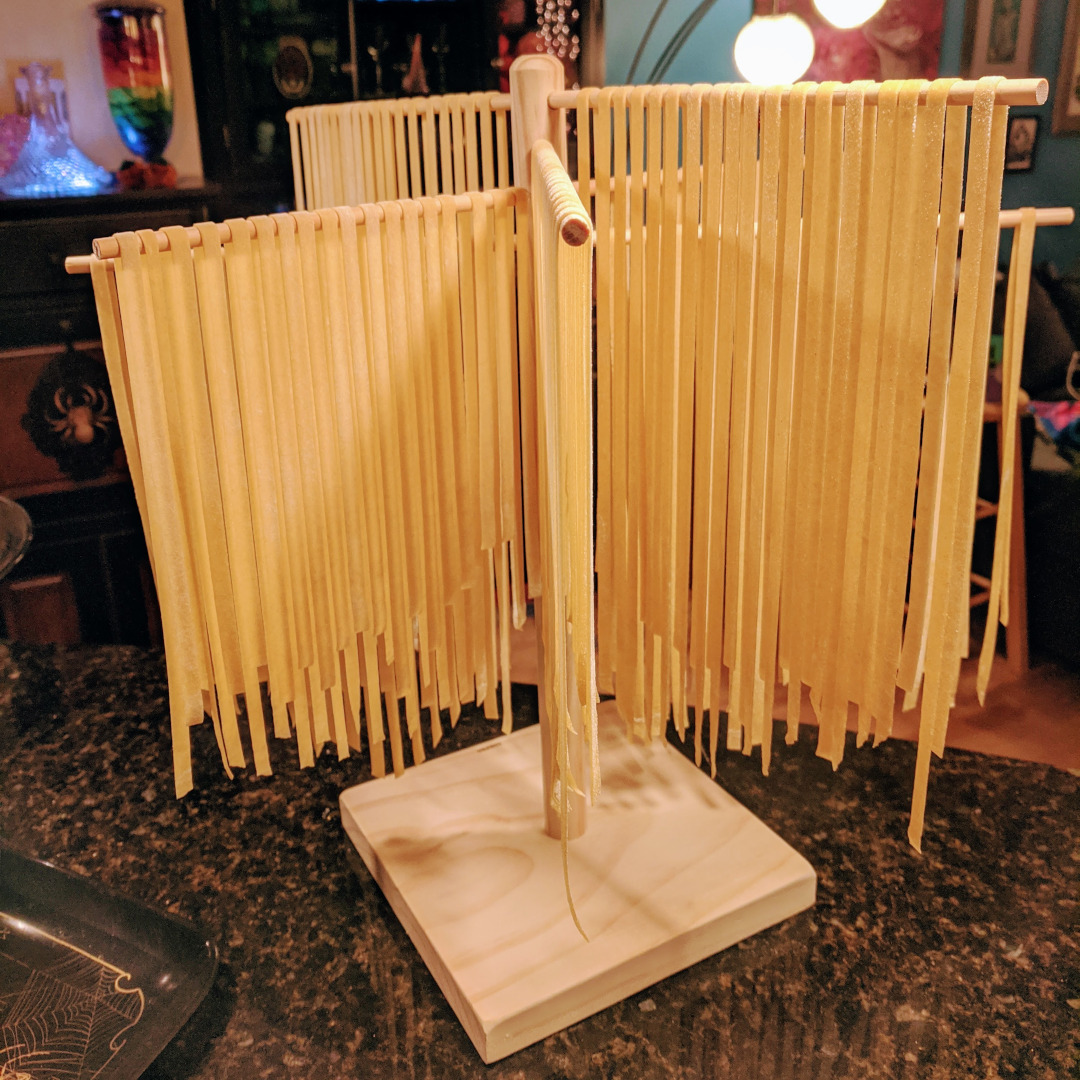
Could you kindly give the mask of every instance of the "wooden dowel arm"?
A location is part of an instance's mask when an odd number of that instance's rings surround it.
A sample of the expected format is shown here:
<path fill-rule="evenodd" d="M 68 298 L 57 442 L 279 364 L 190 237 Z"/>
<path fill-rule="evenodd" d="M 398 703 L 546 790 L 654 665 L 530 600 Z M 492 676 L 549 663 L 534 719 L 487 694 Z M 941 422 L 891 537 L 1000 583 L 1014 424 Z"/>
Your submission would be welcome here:
<path fill-rule="evenodd" d="M 1035 212 L 1035 222 L 1037 226 L 1067 226 L 1073 224 L 1075 217 L 1075 211 L 1073 207 L 1053 207 L 1037 208 Z M 999 216 L 999 228 L 1015 228 L 1019 226 L 1022 212 L 1020 209 L 1000 211 Z M 961 228 L 963 227 L 964 216 L 961 212 L 960 219 Z"/>
<path fill-rule="evenodd" d="M 534 186 L 538 179 L 543 184 L 546 198 L 551 205 L 555 221 L 564 242 L 571 246 L 579 246 L 587 242 L 592 234 L 592 222 L 579 197 L 577 192 L 553 146 L 545 140 L 538 140 L 532 148 L 533 160 L 537 170 L 534 174 Z"/>
<path fill-rule="evenodd" d="M 1075 219 L 1075 211 L 1071 206 L 1036 208 L 1036 226 L 1067 226 L 1072 224 Z M 1020 209 L 1001 211 L 999 215 L 999 228 L 1016 228 L 1020 222 Z M 596 179 L 589 180 L 588 195 L 595 196 L 597 189 Z M 612 177 L 608 182 L 608 190 L 614 192 L 617 178 Z M 641 176 L 642 188 L 648 189 L 648 176 Z M 628 175 L 624 182 L 628 191 L 632 180 Z M 959 218 L 960 228 L 964 227 L 964 214 L 960 213 Z M 681 181 L 683 171 L 680 166 L 678 174 Z M 575 190 L 578 182 L 574 181 Z"/>
<path fill-rule="evenodd" d="M 1031 106 L 1044 104 L 1048 97 L 1048 81 L 1044 78 L 1004 79 L 997 87 L 995 98 L 998 104 L 1013 106 Z M 970 106 L 973 102 L 975 89 L 978 84 L 973 80 L 963 80 L 953 84 L 947 99 L 947 105 Z M 578 91 L 564 91 L 551 94 L 548 99 L 550 108 L 576 108 L 578 101 Z M 868 104 L 877 104 L 880 84 L 876 84 L 867 90 L 864 101 Z M 834 101 L 840 104 L 846 97 L 847 87 L 840 86 L 835 90 Z M 590 104 L 596 106 L 600 92 L 598 88 L 590 92 Z M 926 81 L 924 90 L 920 95 L 919 102 L 924 104 L 930 83 Z M 784 99 L 789 94 L 785 90 Z"/>
<path fill-rule="evenodd" d="M 516 205 L 524 195 L 518 188 L 492 190 L 480 193 L 486 206 L 493 206 L 497 200 L 506 199 L 510 205 Z M 120 254 L 119 243 L 112 237 L 94 239 L 93 246 L 94 254 L 100 259 L 117 258 Z M 468 211 L 472 205 L 472 197 L 462 194 L 448 197 L 440 197 L 440 205 L 450 204 L 455 212 Z M 354 208 L 357 224 L 362 224 L 366 219 L 366 215 L 375 212 L 379 220 L 383 220 L 383 210 L 379 204 L 370 204 L 365 206 Z M 188 227 L 185 232 L 192 247 L 202 246 L 202 236 L 195 227 Z M 220 222 L 217 227 L 221 243 L 229 243 L 232 238 L 230 225 Z M 77 260 L 84 257 L 72 257 L 64 262 L 69 273 L 89 272 L 80 270 Z M 160 251 L 169 251 L 169 240 L 163 231 L 155 233 Z M 248 219 L 247 226 L 249 235 L 253 240 L 256 235 L 254 223 Z M 321 220 L 315 215 L 313 224 L 316 232 L 322 229 Z"/>
<path fill-rule="evenodd" d="M 1070 226 L 1075 221 L 1075 210 L 1071 207 L 1036 208 L 1036 226 Z M 588 238 L 588 232 L 582 230 L 583 223 L 574 218 L 568 220 L 563 231 L 563 239 L 574 247 L 582 243 Z M 85 255 L 81 256 L 70 256 L 65 259 L 65 269 L 68 274 L 89 274 L 91 261 L 95 256 Z M 1021 210 L 1002 210 L 999 215 L 999 228 L 1014 228 L 1019 225 Z M 119 256 L 118 246 L 111 237 L 95 241 L 95 253 L 100 245 L 110 253 L 96 257 L 110 259 Z M 468 197 L 455 197 L 455 208 L 460 209 L 468 208 Z M 227 226 L 219 225 L 220 234 L 226 243 L 232 238 Z M 197 241 L 191 234 L 196 230 L 189 230 L 189 238 L 194 246 L 201 242 L 201 238 Z M 964 215 L 960 214 L 960 227 L 964 226 Z M 167 250 L 167 239 L 160 249 Z M 160 244 L 164 234 L 158 234 Z M 317 219 L 314 227 L 321 227 Z"/>

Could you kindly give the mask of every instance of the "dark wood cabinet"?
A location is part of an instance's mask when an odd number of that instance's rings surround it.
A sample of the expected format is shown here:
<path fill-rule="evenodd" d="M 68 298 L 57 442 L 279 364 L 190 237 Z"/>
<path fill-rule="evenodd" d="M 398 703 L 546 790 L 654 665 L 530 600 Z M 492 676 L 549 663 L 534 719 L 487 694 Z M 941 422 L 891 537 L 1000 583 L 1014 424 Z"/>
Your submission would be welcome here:
<path fill-rule="evenodd" d="M 238 214 L 292 208 L 291 161 L 286 113 L 292 107 L 407 94 L 459 92 L 493 88 L 498 79 L 490 61 L 497 55 L 495 0 L 233 0 L 186 0 L 185 9 L 205 174 L 227 188 Z"/>
<path fill-rule="evenodd" d="M 16 624 L 0 628 L 0 635 L 35 641 L 139 644 L 160 644 L 156 608 L 141 523 L 130 482 L 115 482 L 102 485 L 90 484 L 42 495 L 21 497 L 18 501 L 28 511 L 34 526 L 34 540 L 11 576 L 0 585 L 7 592 L 0 614 Z M 22 593 L 31 614 L 18 612 Z"/>
<path fill-rule="evenodd" d="M 63 267 L 66 256 L 89 254 L 93 239 L 122 231 L 181 224 L 188 225 L 214 217 L 223 189 L 213 184 L 166 191 L 143 191 L 74 198 L 18 200 L 0 198 L 0 251 L 4 252 L 6 273 L 0 276 L 0 351 L 46 345 L 69 340 L 95 340 L 99 335 L 89 275 L 68 275 Z"/>
<path fill-rule="evenodd" d="M 34 541 L 9 578 L 0 583 L 0 634 L 35 641 L 148 644 L 156 640 L 156 606 L 139 515 L 121 451 L 92 479 L 76 480 L 35 446 L 23 424 L 31 393 L 52 361 L 73 341 L 80 356 L 100 358 L 98 323 L 89 275 L 70 276 L 63 270 L 66 256 L 90 253 L 93 239 L 121 231 L 194 223 L 216 217 L 221 209 L 221 189 L 213 184 L 170 191 L 147 191 L 79 198 L 0 201 L 0 249 L 5 255 L 7 272 L 0 277 L 0 492 L 14 498 L 29 512 L 34 528 Z M 103 364 L 96 386 L 108 388 Z"/>
<path fill-rule="evenodd" d="M 79 480 L 64 472 L 58 460 L 42 452 L 32 440 L 23 419 L 30 414 L 35 386 L 48 375 L 53 360 L 71 355 L 63 344 L 0 351 L 0 492 L 17 500 L 30 515 L 34 536 L 28 550 L 7 579 L 0 583 L 0 635 L 24 641 L 69 644 L 77 642 L 148 644 L 155 640 L 156 606 L 140 520 L 122 449 L 110 447 L 100 469 L 92 478 Z M 116 424 L 107 375 L 97 342 L 80 342 L 75 344 L 75 354 L 98 371 L 87 381 L 94 386 L 104 426 Z"/>

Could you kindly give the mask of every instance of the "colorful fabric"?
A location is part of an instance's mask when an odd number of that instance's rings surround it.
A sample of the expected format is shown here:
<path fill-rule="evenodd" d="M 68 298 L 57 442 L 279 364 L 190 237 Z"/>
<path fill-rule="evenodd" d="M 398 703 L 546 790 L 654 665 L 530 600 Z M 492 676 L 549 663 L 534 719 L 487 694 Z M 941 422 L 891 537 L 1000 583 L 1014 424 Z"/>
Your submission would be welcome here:
<path fill-rule="evenodd" d="M 1056 402 L 1031 401 L 1029 408 L 1036 419 L 1037 429 L 1049 440 L 1054 443 L 1061 455 L 1076 467 L 1080 467 L 1080 401 L 1071 400 Z"/>

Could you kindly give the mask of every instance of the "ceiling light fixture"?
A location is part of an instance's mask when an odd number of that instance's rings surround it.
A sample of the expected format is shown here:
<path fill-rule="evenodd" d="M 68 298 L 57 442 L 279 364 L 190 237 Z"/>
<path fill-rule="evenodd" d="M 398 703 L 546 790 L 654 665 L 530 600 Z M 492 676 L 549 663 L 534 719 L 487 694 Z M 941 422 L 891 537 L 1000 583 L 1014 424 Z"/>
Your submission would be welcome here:
<path fill-rule="evenodd" d="M 813 61 L 815 46 L 814 37 L 807 23 L 797 15 L 791 12 L 784 14 L 754 15 L 738 34 L 734 46 L 734 62 L 740 74 L 750 83 L 762 85 L 791 84 L 803 76 Z"/>
<path fill-rule="evenodd" d="M 885 0 L 813 0 L 814 7 L 825 20 L 837 29 L 850 29 L 858 27 L 876 15 L 884 5 Z"/>

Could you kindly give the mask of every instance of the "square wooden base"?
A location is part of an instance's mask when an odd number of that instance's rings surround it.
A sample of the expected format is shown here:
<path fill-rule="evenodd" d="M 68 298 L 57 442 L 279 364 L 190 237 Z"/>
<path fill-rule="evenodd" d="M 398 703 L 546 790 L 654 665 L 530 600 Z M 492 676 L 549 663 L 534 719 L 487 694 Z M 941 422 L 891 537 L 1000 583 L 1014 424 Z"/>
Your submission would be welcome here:
<path fill-rule="evenodd" d="M 344 827 L 486 1063 L 496 1061 L 814 904 L 817 877 L 809 863 L 680 754 L 662 742 L 643 747 L 630 743 L 610 704 L 601 705 L 602 799 L 589 811 L 586 835 L 569 845 L 569 880 L 577 911 L 590 940 L 584 942 L 572 923 L 566 900 L 560 844 L 544 835 L 538 726 L 430 762 L 399 777 L 377 780 L 345 790 L 339 799 Z"/>

